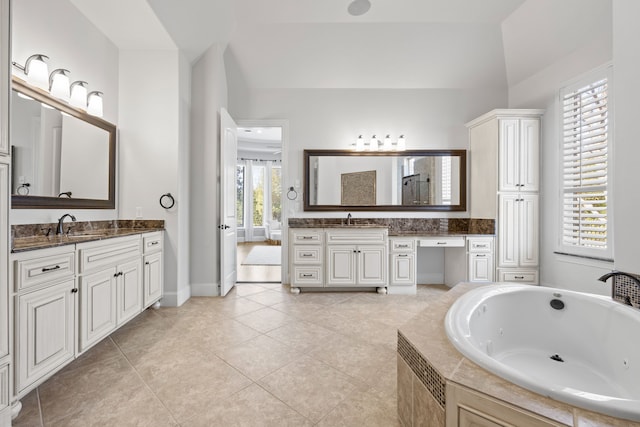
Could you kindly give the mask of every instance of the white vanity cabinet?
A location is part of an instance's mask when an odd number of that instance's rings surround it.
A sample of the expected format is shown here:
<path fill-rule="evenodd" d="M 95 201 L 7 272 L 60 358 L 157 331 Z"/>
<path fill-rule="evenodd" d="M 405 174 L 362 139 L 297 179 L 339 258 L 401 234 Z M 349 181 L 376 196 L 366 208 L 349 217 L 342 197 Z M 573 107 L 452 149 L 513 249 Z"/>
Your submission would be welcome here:
<path fill-rule="evenodd" d="M 143 285 L 144 294 L 143 299 L 145 308 L 156 302 L 162 297 L 163 285 L 163 232 L 148 233 L 143 235 L 143 244 L 144 280 L 144 287 Z"/>
<path fill-rule="evenodd" d="M 472 237 L 467 237 L 468 279 L 469 282 L 492 282 L 494 279 L 494 270 L 493 249 L 494 241 L 493 237 Z"/>
<path fill-rule="evenodd" d="M 388 294 L 415 294 L 417 282 L 416 275 L 416 240 L 411 238 L 399 237 L 392 237 L 389 239 L 390 261 L 390 272 Z"/>
<path fill-rule="evenodd" d="M 143 291 L 141 235 L 135 235 L 102 241 L 82 243 L 77 245 L 79 260 L 80 318 L 79 319 L 79 351 L 82 353 L 108 335 L 119 326 L 141 312 L 143 305 Z"/>
<path fill-rule="evenodd" d="M 290 244 L 289 255 L 289 259 L 291 283 L 292 289 L 303 287 L 320 287 L 324 286 L 324 277 L 323 273 L 324 267 L 324 229 L 297 229 L 291 228 L 289 234 L 289 240 Z"/>
<path fill-rule="evenodd" d="M 15 395 L 24 395 L 53 373 L 72 360 L 75 354 L 75 340 L 76 296 L 78 291 L 75 278 L 75 252 L 73 246 L 64 246 L 56 248 L 37 250 L 13 255 L 13 273 L 15 296 L 15 319 L 16 329 L 14 337 L 15 361 Z"/>
<path fill-rule="evenodd" d="M 327 229 L 326 234 L 326 256 L 327 260 L 326 271 L 326 287 L 387 287 L 387 248 L 388 228 L 355 228 L 350 230 L 340 229 Z"/>

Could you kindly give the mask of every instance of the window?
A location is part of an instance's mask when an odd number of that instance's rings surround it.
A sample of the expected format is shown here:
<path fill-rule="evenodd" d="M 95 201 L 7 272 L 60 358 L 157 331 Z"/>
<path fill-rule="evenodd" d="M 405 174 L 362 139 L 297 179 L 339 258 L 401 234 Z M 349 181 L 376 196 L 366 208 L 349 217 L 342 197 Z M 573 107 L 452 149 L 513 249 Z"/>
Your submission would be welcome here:
<path fill-rule="evenodd" d="M 282 218 L 281 211 L 281 196 L 282 192 L 281 181 L 281 166 L 277 165 L 273 165 L 271 168 L 271 219 L 275 221 L 281 222 Z"/>
<path fill-rule="evenodd" d="M 237 227 L 241 228 L 244 227 L 244 213 L 245 179 L 245 173 L 246 169 L 244 165 L 237 165 L 236 185 L 237 199 L 236 197 L 237 221 Z"/>
<path fill-rule="evenodd" d="M 561 240 L 562 250 L 567 253 L 602 258 L 610 258 L 612 254 L 610 219 L 611 215 L 610 206 L 609 172 L 610 166 L 609 150 L 611 146 L 611 119 L 610 78 L 607 73 L 602 71 L 597 74 L 593 74 L 590 79 L 562 89 L 560 98 L 562 119 L 561 186 L 562 225 Z"/>
<path fill-rule="evenodd" d="M 264 210 L 265 188 L 265 166 L 259 165 L 252 165 L 253 187 L 252 186 L 253 196 L 253 226 L 260 227 L 264 225 Z"/>

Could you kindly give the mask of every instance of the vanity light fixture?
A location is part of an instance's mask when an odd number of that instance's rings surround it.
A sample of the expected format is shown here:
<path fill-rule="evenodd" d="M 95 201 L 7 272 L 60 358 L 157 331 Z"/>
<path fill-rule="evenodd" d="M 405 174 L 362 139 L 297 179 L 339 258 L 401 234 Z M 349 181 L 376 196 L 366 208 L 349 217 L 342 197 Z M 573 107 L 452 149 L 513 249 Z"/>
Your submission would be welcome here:
<path fill-rule="evenodd" d="M 69 70 L 63 69 L 56 69 L 49 75 L 49 91 L 51 95 L 60 99 L 68 103 L 70 99 L 70 87 Z"/>
<path fill-rule="evenodd" d="M 103 117 L 103 93 L 99 91 L 93 91 L 88 94 L 87 101 L 87 113 L 99 117 Z"/>
<path fill-rule="evenodd" d="M 45 60 L 48 56 L 41 54 L 35 54 L 27 58 L 24 67 L 15 62 L 11 62 L 15 67 L 23 71 L 26 76 L 26 81 L 31 85 L 44 90 L 49 90 L 49 77 L 48 66 Z"/>
<path fill-rule="evenodd" d="M 365 147 L 365 145 L 364 140 L 362 135 L 359 135 L 356 141 L 355 146 L 355 151 L 360 152 L 364 151 Z"/>
<path fill-rule="evenodd" d="M 388 133 L 382 142 L 379 140 L 376 135 L 373 135 L 369 142 L 365 142 L 363 136 L 359 135 L 354 144 L 351 144 L 356 152 L 360 152 L 367 151 L 371 152 L 384 151 L 406 151 L 406 141 L 404 135 L 400 135 L 397 142 L 393 142 L 391 137 Z"/>
<path fill-rule="evenodd" d="M 404 135 L 400 135 L 396 144 L 396 151 L 405 151 L 406 149 L 406 140 Z"/>
<path fill-rule="evenodd" d="M 71 95 L 70 96 L 70 103 L 72 106 L 86 110 L 87 108 L 87 87 L 86 89 L 87 82 L 83 81 L 74 81 L 70 86 Z"/>
<path fill-rule="evenodd" d="M 383 151 L 391 151 L 392 149 L 392 145 L 391 138 L 389 134 L 387 134 L 384 140 L 383 145 Z"/>
<path fill-rule="evenodd" d="M 371 139 L 369 146 L 369 151 L 373 151 L 372 152 L 380 150 L 379 149 L 380 141 L 378 140 L 376 135 L 374 134 Z"/>

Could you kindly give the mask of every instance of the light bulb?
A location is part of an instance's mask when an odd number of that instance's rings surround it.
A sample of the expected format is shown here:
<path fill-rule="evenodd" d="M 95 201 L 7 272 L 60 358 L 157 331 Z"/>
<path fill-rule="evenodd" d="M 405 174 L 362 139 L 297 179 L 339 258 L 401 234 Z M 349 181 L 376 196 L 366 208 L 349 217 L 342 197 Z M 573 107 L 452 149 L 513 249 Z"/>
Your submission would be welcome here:
<path fill-rule="evenodd" d="M 69 71 L 65 69 L 55 69 L 51 74 L 49 78 L 50 85 L 49 90 L 51 95 L 60 99 L 68 103 L 70 99 L 70 81 L 68 75 Z"/>
<path fill-rule="evenodd" d="M 384 138 L 383 150 L 386 151 L 391 151 L 392 149 L 392 144 L 390 135 L 386 135 L 385 140 Z"/>
<path fill-rule="evenodd" d="M 369 151 L 378 151 L 378 143 L 377 136 L 375 135 L 373 135 L 370 142 Z"/>
<path fill-rule="evenodd" d="M 400 135 L 397 142 L 397 151 L 405 151 L 406 149 L 406 141 L 404 135 Z"/>
<path fill-rule="evenodd" d="M 103 116 L 103 96 L 102 98 L 103 93 L 98 91 L 93 91 L 89 93 L 87 104 L 88 102 L 87 111 L 88 113 L 94 116 L 101 117 Z"/>
<path fill-rule="evenodd" d="M 356 141 L 355 148 L 355 150 L 360 152 L 363 151 L 364 151 L 364 140 L 362 135 L 359 135 L 359 136 Z"/>
<path fill-rule="evenodd" d="M 45 55 L 40 54 L 30 55 L 26 62 L 24 69 L 27 78 L 27 82 L 31 85 L 45 90 L 49 90 L 49 78 L 48 66 L 44 60 L 49 58 Z"/>
<path fill-rule="evenodd" d="M 87 82 L 81 81 L 76 81 L 71 84 L 71 89 L 70 104 L 75 107 L 86 110 L 87 106 L 87 90 L 86 88 Z"/>

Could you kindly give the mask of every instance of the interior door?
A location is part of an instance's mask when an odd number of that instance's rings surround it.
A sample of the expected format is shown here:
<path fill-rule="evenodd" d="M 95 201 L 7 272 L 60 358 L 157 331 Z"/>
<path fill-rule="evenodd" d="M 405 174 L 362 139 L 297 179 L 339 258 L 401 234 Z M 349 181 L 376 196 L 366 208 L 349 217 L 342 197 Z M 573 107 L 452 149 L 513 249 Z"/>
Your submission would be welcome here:
<path fill-rule="evenodd" d="M 237 257 L 236 196 L 236 173 L 237 151 L 237 125 L 225 109 L 221 109 L 221 142 L 220 165 L 221 175 L 220 216 L 220 242 L 221 296 L 225 296 L 235 285 L 237 278 Z"/>

